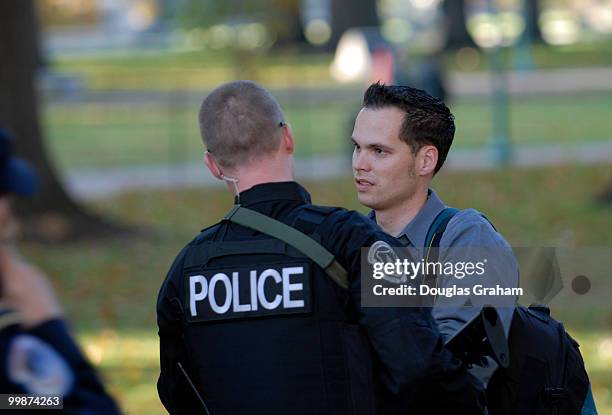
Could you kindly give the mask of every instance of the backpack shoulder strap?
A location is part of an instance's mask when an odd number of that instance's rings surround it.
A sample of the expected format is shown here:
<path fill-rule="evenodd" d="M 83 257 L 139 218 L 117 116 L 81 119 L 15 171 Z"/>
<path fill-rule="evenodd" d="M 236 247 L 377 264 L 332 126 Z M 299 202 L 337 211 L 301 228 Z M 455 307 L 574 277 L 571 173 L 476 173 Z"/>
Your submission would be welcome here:
<path fill-rule="evenodd" d="M 335 282 L 344 289 L 348 289 L 348 276 L 346 271 L 339 262 L 335 259 L 334 255 L 321 245 L 307 235 L 275 219 L 239 205 L 236 205 L 225 215 L 224 220 L 229 221 L 250 228 L 278 239 L 294 247 L 312 260 L 323 269 L 330 277 Z"/>
<path fill-rule="evenodd" d="M 430 226 L 427 233 L 424 246 L 426 250 L 426 257 L 425 255 L 426 262 L 431 261 L 435 262 L 438 258 L 431 258 L 430 255 L 431 248 L 438 248 L 443 234 L 449 222 L 459 211 L 459 209 L 447 207 L 438 214 Z M 437 256 L 437 252 L 432 255 Z"/>
<path fill-rule="evenodd" d="M 431 224 L 427 234 L 424 246 L 426 248 L 432 247 L 435 248 L 439 247 L 439 243 L 446 228 L 451 219 L 461 210 L 451 207 L 447 207 L 439 213 Z M 488 222 L 495 231 L 497 230 L 494 224 L 483 214 L 479 212 L 480 216 Z"/>
<path fill-rule="evenodd" d="M 425 254 L 424 259 L 425 263 L 433 263 L 438 261 L 439 253 L 439 244 L 443 234 L 449 222 L 459 210 L 451 207 L 447 207 L 438 214 L 430 226 L 427 233 L 424 246 L 425 250 Z M 438 279 L 436 275 L 433 275 L 436 286 L 438 285 Z M 434 302 L 437 300 L 437 294 L 434 298 Z M 424 282 L 425 275 L 423 275 L 423 280 Z"/>

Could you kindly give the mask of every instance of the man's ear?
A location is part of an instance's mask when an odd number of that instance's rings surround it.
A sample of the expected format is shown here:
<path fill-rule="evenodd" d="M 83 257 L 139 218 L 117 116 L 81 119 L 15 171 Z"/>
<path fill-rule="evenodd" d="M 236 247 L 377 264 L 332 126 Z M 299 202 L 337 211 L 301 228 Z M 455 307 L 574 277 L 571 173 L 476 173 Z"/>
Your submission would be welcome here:
<path fill-rule="evenodd" d="M 282 131 L 281 144 L 287 152 L 289 154 L 293 154 L 294 150 L 294 144 L 293 133 L 290 125 L 289 124 L 285 124 L 281 127 Z"/>
<path fill-rule="evenodd" d="M 434 173 L 438 160 L 438 151 L 436 147 L 432 145 L 425 145 L 418 151 L 416 161 L 417 174 L 421 176 L 425 176 Z"/>
<path fill-rule="evenodd" d="M 212 155 L 207 151 L 204 155 L 204 162 L 207 167 L 214 177 L 219 178 L 217 179 L 222 179 L 222 171 L 221 169 Z"/>

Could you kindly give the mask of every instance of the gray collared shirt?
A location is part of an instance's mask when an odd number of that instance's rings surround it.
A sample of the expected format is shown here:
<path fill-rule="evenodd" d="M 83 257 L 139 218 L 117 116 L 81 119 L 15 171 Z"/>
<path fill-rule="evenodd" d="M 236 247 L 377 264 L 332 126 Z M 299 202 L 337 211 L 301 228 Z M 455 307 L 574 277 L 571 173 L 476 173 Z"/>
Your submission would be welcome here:
<path fill-rule="evenodd" d="M 481 247 L 495 249 L 496 255 L 495 260 L 489 262 L 486 268 L 486 273 L 483 277 L 491 284 L 498 282 L 505 287 L 517 287 L 519 276 L 518 264 L 513 254 L 510 246 L 500 233 L 496 231 L 484 216 L 475 209 L 466 209 L 458 212 L 449 222 L 440 242 L 440 262 L 451 261 L 460 261 L 465 258 L 453 258 L 450 250 L 445 256 L 445 249 L 449 247 L 460 248 Z M 480 311 L 480 307 L 464 307 L 466 304 L 459 304 L 456 297 L 439 296 L 433 308 L 432 313 L 442 335 L 447 340 Z M 400 233 L 397 237 L 404 244 L 417 248 L 424 247 L 429 228 L 437 216 L 446 206 L 433 189 L 429 189 L 427 201 L 415 217 Z M 508 307 L 496 307 L 507 337 L 509 332 L 514 308 Z M 457 282 L 449 278 L 444 278 L 439 281 L 440 287 Z M 485 384 L 495 368 L 492 367 L 489 373 L 478 374 Z M 374 212 L 370 212 L 370 218 L 375 219 Z"/>

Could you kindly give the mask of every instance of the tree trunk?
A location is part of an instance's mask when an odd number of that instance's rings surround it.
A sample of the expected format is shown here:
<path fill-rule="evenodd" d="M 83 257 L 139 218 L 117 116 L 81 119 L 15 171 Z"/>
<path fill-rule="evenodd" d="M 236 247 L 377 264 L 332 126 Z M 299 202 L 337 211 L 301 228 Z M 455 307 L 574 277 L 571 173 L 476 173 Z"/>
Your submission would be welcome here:
<path fill-rule="evenodd" d="M 446 21 L 447 33 L 445 45 L 444 49 L 454 49 L 466 46 L 476 47 L 475 43 L 468 32 L 466 24 L 465 0 L 444 0 L 443 5 L 443 9 Z"/>
<path fill-rule="evenodd" d="M 331 18 L 332 34 L 328 46 L 334 51 L 340 38 L 345 31 L 351 28 L 356 27 L 379 26 L 379 18 L 376 7 L 376 0 L 331 0 Z"/>
<path fill-rule="evenodd" d="M 288 47 L 303 46 L 306 42 L 300 12 L 300 0 L 275 0 L 271 2 L 271 7 L 277 12 L 273 13 L 274 21 L 269 23 L 276 33 L 277 37 L 274 47 Z"/>
<path fill-rule="evenodd" d="M 539 26 L 540 2 L 539 0 L 525 0 L 525 31 L 524 35 L 530 37 L 530 41 L 534 43 L 542 43 L 542 37 L 541 32 Z"/>
<path fill-rule="evenodd" d="M 40 65 L 40 57 L 38 24 L 34 2 L 30 0 L 1 0 L 0 5 L 0 55 L 3 61 L 0 67 L 0 124 L 12 131 L 15 137 L 16 153 L 33 164 L 37 171 L 40 181 L 40 193 L 33 198 L 26 200 L 17 200 L 16 214 L 24 220 L 22 224 L 27 236 L 45 240 L 66 240 L 86 236 L 93 237 L 122 229 L 88 213 L 69 196 L 58 178 L 57 172 L 48 156 L 39 121 L 36 81 L 36 75 Z"/>

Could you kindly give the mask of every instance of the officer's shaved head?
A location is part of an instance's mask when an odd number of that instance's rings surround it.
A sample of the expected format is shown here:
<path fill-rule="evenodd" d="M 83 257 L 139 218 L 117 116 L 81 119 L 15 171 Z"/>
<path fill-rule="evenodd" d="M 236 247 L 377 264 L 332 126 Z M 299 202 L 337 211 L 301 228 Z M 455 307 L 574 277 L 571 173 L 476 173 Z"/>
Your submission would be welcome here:
<path fill-rule="evenodd" d="M 272 95 L 262 87 L 251 81 L 235 81 L 221 86 L 212 91 L 202 103 L 199 114 L 199 121 L 201 136 L 206 147 L 221 166 L 230 169 L 256 156 L 272 153 L 278 149 L 281 135 L 281 126 L 284 121 L 284 115 L 278 103 Z"/>

